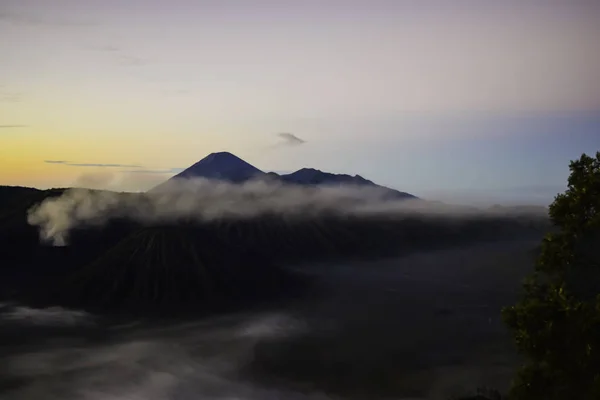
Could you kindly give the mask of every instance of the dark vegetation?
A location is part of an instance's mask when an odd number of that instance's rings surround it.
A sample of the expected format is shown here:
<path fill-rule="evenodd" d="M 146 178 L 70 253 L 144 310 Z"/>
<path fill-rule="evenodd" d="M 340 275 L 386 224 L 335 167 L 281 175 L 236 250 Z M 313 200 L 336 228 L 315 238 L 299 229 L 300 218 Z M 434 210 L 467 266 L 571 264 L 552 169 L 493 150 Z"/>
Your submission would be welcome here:
<path fill-rule="evenodd" d="M 570 164 L 570 175 L 566 192 L 557 196 L 549 211 L 552 222 L 556 229 L 544 238 L 535 271 L 524 284 L 524 295 L 519 302 L 503 311 L 506 323 L 512 329 L 518 350 L 527 358 L 515 379 L 510 398 L 519 400 L 540 399 L 552 400 L 565 399 L 600 399 L 600 158 L 600 151 L 594 158 L 585 155 Z"/>

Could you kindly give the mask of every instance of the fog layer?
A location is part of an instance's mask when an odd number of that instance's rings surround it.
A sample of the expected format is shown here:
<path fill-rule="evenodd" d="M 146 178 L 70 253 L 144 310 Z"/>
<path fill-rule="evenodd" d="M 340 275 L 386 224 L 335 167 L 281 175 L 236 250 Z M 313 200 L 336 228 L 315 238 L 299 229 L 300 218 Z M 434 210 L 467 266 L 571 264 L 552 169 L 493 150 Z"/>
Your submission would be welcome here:
<path fill-rule="evenodd" d="M 326 214 L 369 216 L 400 216 L 417 213 L 423 215 L 494 215 L 498 214 L 463 207 L 451 206 L 419 200 L 400 199 L 384 188 L 351 185 L 321 186 L 305 186 L 285 184 L 273 181 L 260 180 L 237 184 L 202 179 L 171 181 L 159 191 L 144 193 L 121 193 L 83 189 L 69 189 L 59 197 L 49 198 L 28 211 L 28 223 L 39 227 L 42 239 L 51 241 L 56 245 L 64 245 L 71 229 L 91 225 L 102 225 L 115 218 L 124 218 L 145 223 L 170 222 L 179 220 L 208 221 L 224 218 L 252 218 L 267 214 L 294 217 L 304 217 Z"/>

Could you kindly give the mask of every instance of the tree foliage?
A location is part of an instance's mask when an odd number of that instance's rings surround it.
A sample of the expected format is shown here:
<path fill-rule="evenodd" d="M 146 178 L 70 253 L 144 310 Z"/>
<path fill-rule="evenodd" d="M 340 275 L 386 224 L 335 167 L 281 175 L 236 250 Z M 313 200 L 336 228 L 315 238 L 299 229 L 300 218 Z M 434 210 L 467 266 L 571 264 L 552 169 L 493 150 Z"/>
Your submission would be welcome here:
<path fill-rule="evenodd" d="M 517 400 L 534 399 L 556 400 L 561 399 L 600 399 L 600 191 L 600 151 L 593 157 L 582 155 L 580 159 L 570 162 L 570 173 L 567 190 L 557 196 L 548 211 L 555 229 L 544 237 L 534 273 L 524 282 L 524 295 L 518 303 L 503 310 L 504 320 L 512 331 L 519 352 L 525 356 L 525 361 L 518 373 L 511 389 L 511 397 Z"/>

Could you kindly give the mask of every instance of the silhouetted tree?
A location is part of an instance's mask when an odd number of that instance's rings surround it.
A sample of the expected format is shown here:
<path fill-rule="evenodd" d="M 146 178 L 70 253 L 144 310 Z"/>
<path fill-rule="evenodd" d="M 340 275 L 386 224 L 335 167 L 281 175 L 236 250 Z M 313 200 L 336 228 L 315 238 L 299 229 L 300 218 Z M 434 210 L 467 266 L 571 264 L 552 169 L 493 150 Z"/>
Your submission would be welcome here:
<path fill-rule="evenodd" d="M 516 304 L 503 310 L 503 316 L 507 325 L 512 329 L 518 350 L 525 356 L 525 362 L 514 380 L 510 395 L 516 400 L 529 399 L 561 400 L 566 399 L 600 399 L 600 211 L 600 151 L 593 158 L 584 154 L 580 159 L 570 163 L 570 175 L 566 192 L 557 196 L 548 210 L 555 229 L 544 238 L 534 273 L 525 281 L 523 298 Z"/>

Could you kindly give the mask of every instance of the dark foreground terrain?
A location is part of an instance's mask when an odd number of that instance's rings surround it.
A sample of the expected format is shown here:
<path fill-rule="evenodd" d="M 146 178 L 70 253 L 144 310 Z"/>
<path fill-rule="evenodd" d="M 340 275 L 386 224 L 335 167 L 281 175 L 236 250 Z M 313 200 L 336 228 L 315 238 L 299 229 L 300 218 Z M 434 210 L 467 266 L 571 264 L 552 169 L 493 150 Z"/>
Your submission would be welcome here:
<path fill-rule="evenodd" d="M 57 308 L 44 310 L 8 305 L 3 308 L 0 325 L 2 364 L 0 374 L 0 398 L 9 400 L 58 399 L 328 399 L 332 398 L 389 399 L 447 399 L 454 395 L 465 394 L 481 385 L 506 389 L 518 360 L 499 317 L 499 308 L 514 301 L 522 277 L 529 271 L 537 241 L 526 240 L 472 245 L 374 262 L 296 265 L 295 270 L 316 277 L 312 296 L 262 312 L 256 311 L 211 318 L 161 321 L 135 318 L 113 320 Z"/>
<path fill-rule="evenodd" d="M 204 221 L 197 221 L 180 217 L 150 222 L 121 217 L 121 209 L 113 210 L 114 216 L 94 225 L 73 226 L 68 233 L 68 246 L 53 246 L 51 241 L 40 241 L 40 230 L 60 228 L 62 221 L 38 226 L 28 222 L 28 217 L 37 205 L 59 198 L 68 200 L 52 204 L 53 211 L 61 210 L 63 217 L 80 211 L 64 209 L 71 206 L 71 198 L 61 189 L 43 191 L 29 188 L 0 187 L 0 298 L 17 300 L 37 307 L 57 305 L 102 313 L 128 310 L 153 314 L 188 308 L 194 313 L 232 310 L 285 297 L 302 290 L 308 282 L 305 278 L 280 267 L 298 263 L 365 259 L 370 260 L 477 243 L 519 238 L 538 238 L 545 227 L 545 218 L 539 215 L 511 213 L 455 215 L 433 214 L 372 215 L 298 214 L 262 214 L 246 218 L 226 217 Z M 121 201 L 136 212 L 144 206 L 150 213 L 157 208 L 148 205 L 153 199 L 143 195 L 90 192 L 82 203 L 84 207 L 107 200 Z M 166 210 L 177 207 L 167 203 Z"/>
<path fill-rule="evenodd" d="M 459 215 L 308 215 L 263 214 L 248 218 L 223 218 L 201 221 L 179 218 L 153 223 L 116 216 L 94 226 L 75 226 L 69 232 L 67 247 L 40 241 L 40 227 L 28 223 L 28 213 L 38 204 L 64 195 L 64 189 L 43 191 L 29 188 L 0 187 L 0 356 L 0 399 L 211 399 L 396 398 L 447 399 L 485 385 L 505 390 L 517 361 L 499 316 L 501 306 L 514 303 L 521 279 L 531 270 L 536 247 L 548 224 L 544 215 L 525 212 Z"/>

